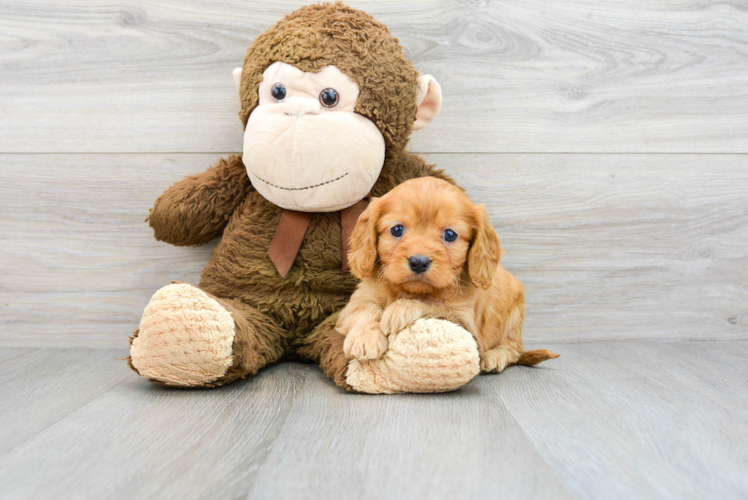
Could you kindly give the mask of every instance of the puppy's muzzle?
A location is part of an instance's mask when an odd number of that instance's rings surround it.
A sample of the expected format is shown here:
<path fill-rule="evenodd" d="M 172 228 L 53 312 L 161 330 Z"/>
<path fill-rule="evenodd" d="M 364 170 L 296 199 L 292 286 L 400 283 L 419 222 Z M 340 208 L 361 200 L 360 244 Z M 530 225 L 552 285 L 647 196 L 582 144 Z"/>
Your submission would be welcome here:
<path fill-rule="evenodd" d="M 410 257 L 408 261 L 409 267 L 413 272 L 417 274 L 421 274 L 427 271 L 431 264 L 431 259 L 426 256 L 420 255 L 416 255 Z"/>

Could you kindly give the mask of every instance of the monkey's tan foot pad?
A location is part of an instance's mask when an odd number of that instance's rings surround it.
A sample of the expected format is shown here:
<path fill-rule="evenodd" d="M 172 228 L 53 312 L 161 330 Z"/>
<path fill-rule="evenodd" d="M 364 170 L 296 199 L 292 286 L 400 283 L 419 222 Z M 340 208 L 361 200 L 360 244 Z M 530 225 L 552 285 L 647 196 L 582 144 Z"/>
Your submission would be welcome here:
<path fill-rule="evenodd" d="M 465 329 L 451 322 L 440 319 L 419 319 L 411 326 L 389 336 L 389 344 L 387 352 L 379 359 L 368 361 L 350 360 L 345 380 L 355 391 L 373 394 L 387 394 L 407 392 L 421 393 L 447 392 L 457 389 L 471 381 L 480 372 L 478 348 L 473 336 Z"/>
<path fill-rule="evenodd" d="M 131 363 L 142 376 L 168 385 L 188 387 L 202 386 L 223 376 L 232 363 L 232 347 L 235 334 L 235 325 L 232 315 L 214 299 L 198 288 L 185 283 L 175 283 L 162 288 L 154 294 L 144 312 L 137 336 L 133 339 L 130 351 Z"/>

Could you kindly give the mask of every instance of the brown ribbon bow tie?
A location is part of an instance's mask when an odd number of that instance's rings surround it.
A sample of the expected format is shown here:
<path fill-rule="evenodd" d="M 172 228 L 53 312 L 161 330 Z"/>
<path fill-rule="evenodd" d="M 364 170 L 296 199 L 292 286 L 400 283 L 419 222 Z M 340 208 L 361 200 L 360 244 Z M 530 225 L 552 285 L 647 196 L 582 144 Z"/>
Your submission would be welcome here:
<path fill-rule="evenodd" d="M 314 213 L 284 210 L 273 238 L 268 250 L 268 255 L 282 277 L 286 278 L 294 262 L 302 243 L 303 239 L 313 217 Z M 349 270 L 348 259 L 349 240 L 356 222 L 370 202 L 366 198 L 341 211 L 342 261 L 342 270 Z"/>

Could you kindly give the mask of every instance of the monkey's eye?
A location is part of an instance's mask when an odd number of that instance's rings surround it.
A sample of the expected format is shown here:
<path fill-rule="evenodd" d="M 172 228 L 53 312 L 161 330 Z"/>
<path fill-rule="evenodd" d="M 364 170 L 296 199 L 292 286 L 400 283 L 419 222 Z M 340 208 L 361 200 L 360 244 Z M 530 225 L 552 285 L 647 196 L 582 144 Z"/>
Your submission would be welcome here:
<path fill-rule="evenodd" d="M 456 241 L 458 235 L 454 230 L 450 229 L 446 229 L 443 233 L 443 238 L 445 241 L 450 243 Z"/>
<path fill-rule="evenodd" d="M 390 231 L 391 235 L 396 238 L 401 238 L 404 233 L 404 226 L 400 224 L 393 226 Z"/>
<path fill-rule="evenodd" d="M 281 83 L 277 83 L 273 85 L 271 92 L 274 99 L 279 102 L 283 100 L 286 96 L 286 90 L 285 86 Z"/>
<path fill-rule="evenodd" d="M 325 88 L 320 94 L 319 99 L 322 105 L 326 107 L 331 108 L 337 104 L 339 100 L 339 96 L 336 90 L 332 88 Z"/>

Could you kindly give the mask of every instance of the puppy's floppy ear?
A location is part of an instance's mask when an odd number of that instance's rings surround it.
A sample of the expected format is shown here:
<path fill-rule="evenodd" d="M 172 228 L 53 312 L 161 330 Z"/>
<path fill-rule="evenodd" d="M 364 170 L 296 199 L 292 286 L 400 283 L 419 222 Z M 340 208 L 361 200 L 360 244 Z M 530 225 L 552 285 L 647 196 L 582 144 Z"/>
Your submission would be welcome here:
<path fill-rule="evenodd" d="M 489 289 L 501 257 L 501 251 L 500 242 L 497 234 L 491 224 L 490 219 L 484 205 L 479 205 L 474 207 L 475 213 L 475 226 L 474 224 L 475 235 L 468 254 L 468 270 L 471 280 L 475 286 L 485 289 Z"/>
<path fill-rule="evenodd" d="M 378 258 L 377 251 L 378 232 L 377 225 L 381 211 L 379 207 L 381 203 L 380 199 L 376 198 L 371 200 L 369 205 L 359 218 L 352 233 L 350 241 L 350 250 L 348 256 L 348 261 L 352 274 L 359 279 L 363 279 L 372 275 Z"/>

